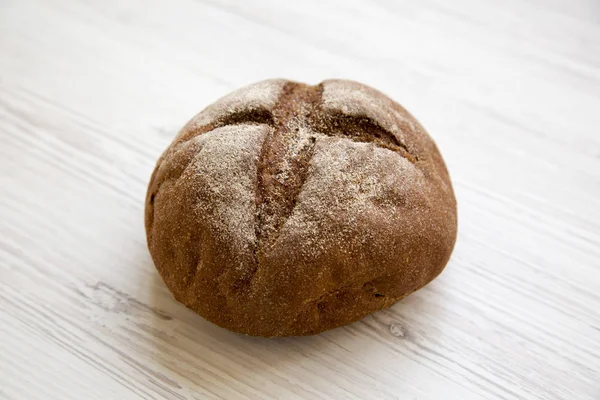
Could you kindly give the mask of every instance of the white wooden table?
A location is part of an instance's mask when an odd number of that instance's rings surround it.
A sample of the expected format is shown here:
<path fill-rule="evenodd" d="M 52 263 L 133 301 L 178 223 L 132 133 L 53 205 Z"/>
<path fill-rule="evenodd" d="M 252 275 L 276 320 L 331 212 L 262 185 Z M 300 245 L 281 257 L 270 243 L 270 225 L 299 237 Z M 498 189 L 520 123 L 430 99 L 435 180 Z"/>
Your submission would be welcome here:
<path fill-rule="evenodd" d="M 296 1 L 176 0 L 166 1 L 0 0 L 0 399 L 196 399 L 213 398 L 294 399 L 600 399 L 600 3 L 596 0 L 419 1 L 321 0 Z M 352 325 L 312 337 L 269 340 L 238 335 L 212 325 L 175 302 L 156 273 L 145 244 L 142 201 L 155 160 L 181 126 L 207 104 L 239 86 L 270 77 L 283 77 L 313 83 L 332 77 L 357 79 L 384 91 L 415 114 L 438 142 L 452 175 L 459 204 L 459 238 L 446 272 L 431 284 L 395 306 Z"/>

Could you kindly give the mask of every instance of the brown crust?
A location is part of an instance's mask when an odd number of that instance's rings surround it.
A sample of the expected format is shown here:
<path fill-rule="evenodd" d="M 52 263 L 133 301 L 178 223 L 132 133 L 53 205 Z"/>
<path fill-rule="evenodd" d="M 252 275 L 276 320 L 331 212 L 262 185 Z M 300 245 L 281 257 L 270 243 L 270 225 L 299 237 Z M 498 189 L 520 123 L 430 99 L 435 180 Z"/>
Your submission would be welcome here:
<path fill-rule="evenodd" d="M 252 85 L 224 98 L 191 120 L 161 157 L 151 179 L 146 200 L 146 227 L 149 249 L 160 274 L 176 299 L 218 325 L 243 333 L 264 336 L 283 336 L 312 334 L 350 323 L 390 305 L 429 282 L 442 271 L 450 256 L 456 236 L 456 205 L 448 173 L 436 146 L 418 122 L 406 110 L 376 90 L 352 81 L 327 81 L 315 86 L 279 80 Z"/>

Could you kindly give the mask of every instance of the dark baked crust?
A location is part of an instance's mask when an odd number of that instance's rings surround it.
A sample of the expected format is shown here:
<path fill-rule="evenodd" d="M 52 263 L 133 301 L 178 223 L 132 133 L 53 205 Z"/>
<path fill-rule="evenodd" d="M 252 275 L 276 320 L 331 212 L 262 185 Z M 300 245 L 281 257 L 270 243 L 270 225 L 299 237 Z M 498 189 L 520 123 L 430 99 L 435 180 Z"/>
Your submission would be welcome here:
<path fill-rule="evenodd" d="M 344 325 L 391 305 L 434 279 L 448 262 L 456 237 L 456 203 L 447 171 L 437 147 L 419 123 L 407 111 L 381 93 L 357 82 L 332 80 L 313 86 L 275 79 L 251 85 L 220 100 L 189 121 L 158 161 L 149 185 L 146 201 L 146 228 L 149 249 L 160 274 L 176 299 L 216 324 L 245 334 L 265 336 L 307 335 Z"/>

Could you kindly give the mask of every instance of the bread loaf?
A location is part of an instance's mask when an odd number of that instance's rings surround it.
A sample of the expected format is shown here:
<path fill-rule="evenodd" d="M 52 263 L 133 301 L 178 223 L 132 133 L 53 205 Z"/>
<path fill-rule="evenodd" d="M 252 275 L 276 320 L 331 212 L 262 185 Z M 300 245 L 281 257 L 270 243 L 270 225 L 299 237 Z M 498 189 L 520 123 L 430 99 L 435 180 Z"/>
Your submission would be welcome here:
<path fill-rule="evenodd" d="M 455 242 L 457 225 L 456 204 L 449 176 L 437 147 L 421 125 L 405 109 L 375 89 L 352 81 L 328 80 L 314 86 L 283 80 L 269 80 L 247 86 L 217 101 L 187 123 L 158 161 L 147 191 L 145 218 L 148 245 L 156 267 L 175 298 L 210 321 L 237 332 L 262 336 L 310 335 L 350 323 L 389 306 L 433 280 L 448 262 Z"/>

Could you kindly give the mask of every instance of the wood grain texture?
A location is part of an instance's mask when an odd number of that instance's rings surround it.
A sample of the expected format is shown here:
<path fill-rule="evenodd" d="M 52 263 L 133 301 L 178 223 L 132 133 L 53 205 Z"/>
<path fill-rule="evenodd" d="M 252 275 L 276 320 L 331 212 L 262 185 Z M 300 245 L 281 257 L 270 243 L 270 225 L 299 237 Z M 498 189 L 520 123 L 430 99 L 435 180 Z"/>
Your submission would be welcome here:
<path fill-rule="evenodd" d="M 593 0 L 423 1 L 309 0 L 300 2 L 209 0 L 142 1 L 0 0 L 0 399 L 163 399 L 269 398 L 354 399 L 599 399 L 600 389 L 600 3 Z M 143 198 L 155 160 L 186 120 L 215 99 L 241 85 L 274 76 L 315 83 L 332 76 L 363 81 L 396 99 L 418 118 L 437 141 L 454 180 L 459 204 L 459 239 L 447 270 L 431 284 L 393 307 L 350 326 L 312 337 L 267 340 L 236 335 L 210 324 L 174 301 L 155 271 L 147 251 L 143 227 Z"/>

